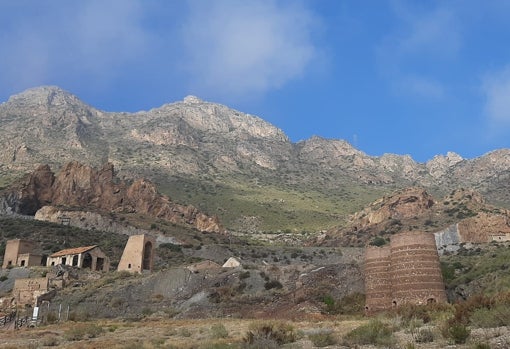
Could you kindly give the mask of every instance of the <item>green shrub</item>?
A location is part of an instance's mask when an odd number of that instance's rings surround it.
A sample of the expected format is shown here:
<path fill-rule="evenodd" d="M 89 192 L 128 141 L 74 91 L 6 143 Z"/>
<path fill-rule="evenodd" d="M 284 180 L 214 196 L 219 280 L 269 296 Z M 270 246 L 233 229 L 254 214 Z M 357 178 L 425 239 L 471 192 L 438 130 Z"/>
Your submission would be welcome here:
<path fill-rule="evenodd" d="M 344 345 L 349 346 L 364 345 L 369 344 L 387 346 L 393 346 L 396 341 L 391 330 L 388 325 L 385 324 L 379 320 L 371 320 L 366 324 L 361 326 L 351 331 L 345 335 L 343 339 Z"/>
<path fill-rule="evenodd" d="M 277 322 L 259 322 L 250 324 L 249 329 L 244 339 L 244 342 L 251 345 L 259 343 L 265 343 L 268 345 L 272 342 L 276 343 L 277 345 L 281 345 L 294 342 L 296 339 L 296 334 L 293 327 L 291 325 L 281 322 L 275 321 Z"/>
<path fill-rule="evenodd" d="M 429 343 L 434 341 L 434 335 L 431 329 L 426 328 L 423 328 L 419 329 L 415 337 L 415 341 L 418 343 Z"/>
<path fill-rule="evenodd" d="M 8 276 L 4 275 L 3 275 L 1 276 L 0 277 L 0 282 L 2 282 L 8 279 Z"/>
<path fill-rule="evenodd" d="M 186 328 L 182 328 L 179 333 L 181 335 L 179 336 L 186 337 L 191 337 L 192 333 Z"/>
<path fill-rule="evenodd" d="M 265 281 L 264 288 L 267 290 L 274 289 L 272 288 L 281 289 L 283 287 L 281 283 L 279 281 L 275 280 L 271 280 L 266 282 Z"/>
<path fill-rule="evenodd" d="M 215 324 L 211 326 L 211 330 L 210 328 L 212 338 L 217 339 L 224 338 L 228 337 L 228 332 L 224 325 L 220 323 L 219 324 Z"/>
<path fill-rule="evenodd" d="M 60 344 L 58 339 L 56 336 L 52 335 L 49 335 L 42 338 L 41 343 L 43 346 L 47 346 L 49 347 L 53 346 L 57 346 Z"/>
<path fill-rule="evenodd" d="M 94 338 L 100 335 L 103 331 L 102 327 L 95 324 L 89 323 L 79 323 L 64 332 L 64 338 L 69 341 L 74 341 L 91 338 Z"/>
<path fill-rule="evenodd" d="M 461 323 L 447 323 L 442 329 L 442 333 L 443 337 L 452 340 L 456 344 L 464 344 L 469 336 L 470 334 L 470 329 L 465 325 Z"/>
<path fill-rule="evenodd" d="M 492 328 L 496 327 L 505 326 L 510 323 L 510 305 L 502 304 L 498 304 L 489 309 L 490 308 L 483 308 L 477 309 L 472 313 L 470 318 L 470 322 L 474 327 L 485 328 Z"/>
<path fill-rule="evenodd" d="M 336 338 L 332 335 L 331 331 L 324 331 L 317 333 L 309 334 L 308 337 L 315 347 L 324 347 L 332 345 L 334 345 L 337 343 Z"/>

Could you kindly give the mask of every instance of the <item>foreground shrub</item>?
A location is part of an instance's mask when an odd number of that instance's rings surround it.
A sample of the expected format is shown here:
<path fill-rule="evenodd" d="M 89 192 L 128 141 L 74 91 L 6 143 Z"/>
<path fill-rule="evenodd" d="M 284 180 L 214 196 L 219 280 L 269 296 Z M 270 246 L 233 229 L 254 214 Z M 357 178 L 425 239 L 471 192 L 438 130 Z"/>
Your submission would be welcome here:
<path fill-rule="evenodd" d="M 293 343 L 296 339 L 296 334 L 293 327 L 291 325 L 281 322 L 261 322 L 250 324 L 249 329 L 244 339 L 244 342 L 250 345 L 250 348 L 255 348 L 259 344 L 265 343 L 269 345 L 273 342 L 278 345 L 282 345 L 288 343 Z"/>
<path fill-rule="evenodd" d="M 461 323 L 447 323 L 442 329 L 442 334 L 446 339 L 450 339 L 456 344 L 465 344 L 470 334 L 470 329 L 465 325 Z"/>
<path fill-rule="evenodd" d="M 224 338 L 228 337 L 228 332 L 224 325 L 220 323 L 219 324 L 215 324 L 211 326 L 211 330 L 210 328 L 212 338 L 217 339 Z"/>
<path fill-rule="evenodd" d="M 489 309 L 485 308 L 477 309 L 471 314 L 470 321 L 473 326 L 481 328 L 492 328 L 496 327 L 505 326 L 510 323 L 510 305 L 503 304 L 499 304 Z"/>
<path fill-rule="evenodd" d="M 333 336 L 331 332 L 321 332 L 319 333 L 309 334 L 308 337 L 315 347 L 324 347 L 336 344 L 337 342 L 334 336 Z"/>
<path fill-rule="evenodd" d="M 417 333 L 415 337 L 415 341 L 418 343 L 429 343 L 434 341 L 434 335 L 431 329 L 425 328 L 421 328 Z"/>
<path fill-rule="evenodd" d="M 64 332 L 64 338 L 69 341 L 75 341 L 85 339 L 94 338 L 100 335 L 103 331 L 102 327 L 95 324 L 89 323 L 79 323 Z"/>
<path fill-rule="evenodd" d="M 379 320 L 371 320 L 366 324 L 361 326 L 351 331 L 344 336 L 343 341 L 344 345 L 352 347 L 358 345 L 364 345 L 369 344 L 386 346 L 390 347 L 394 345 L 396 341 L 391 330 L 388 325 L 385 324 Z"/>

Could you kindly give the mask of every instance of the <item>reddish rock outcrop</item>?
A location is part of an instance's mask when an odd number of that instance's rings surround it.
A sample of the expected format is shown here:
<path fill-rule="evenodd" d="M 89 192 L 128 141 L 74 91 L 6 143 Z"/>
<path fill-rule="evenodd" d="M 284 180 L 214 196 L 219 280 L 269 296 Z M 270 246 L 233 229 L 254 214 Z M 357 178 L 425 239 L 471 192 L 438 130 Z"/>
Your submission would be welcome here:
<path fill-rule="evenodd" d="M 134 212 L 148 215 L 180 224 L 190 225 L 201 231 L 214 232 L 221 232 L 222 228 L 217 217 L 211 217 L 201 212 L 192 206 L 184 206 L 173 203 L 169 197 L 159 194 L 154 183 L 144 179 L 138 179 L 130 185 L 114 177 L 114 168 L 112 164 L 106 164 L 98 170 L 74 161 L 65 165 L 56 176 L 47 165 L 41 166 L 10 191 L 6 193 L 10 198 L 12 210 L 17 213 L 33 215 L 43 206 L 47 205 L 86 209 L 102 212 Z"/>

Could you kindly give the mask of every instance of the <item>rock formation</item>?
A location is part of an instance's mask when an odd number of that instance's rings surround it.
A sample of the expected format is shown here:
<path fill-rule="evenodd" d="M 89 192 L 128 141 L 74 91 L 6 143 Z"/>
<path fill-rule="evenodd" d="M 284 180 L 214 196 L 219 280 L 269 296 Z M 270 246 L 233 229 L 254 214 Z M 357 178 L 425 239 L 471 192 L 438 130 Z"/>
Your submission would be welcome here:
<path fill-rule="evenodd" d="M 464 242 L 481 243 L 491 241 L 493 235 L 510 233 L 510 211 L 487 204 L 482 196 L 474 190 L 461 189 L 453 191 L 441 200 L 436 200 L 422 188 L 413 187 L 398 191 L 375 201 L 364 209 L 352 215 L 345 226 L 330 229 L 327 233 L 331 237 L 335 237 L 343 245 L 363 245 L 375 237 L 387 239 L 393 234 L 419 228 L 427 232 L 431 232 L 436 234 L 437 243 L 440 248 L 445 248 L 450 245 Z"/>
<path fill-rule="evenodd" d="M 114 176 L 114 168 L 112 164 L 106 164 L 99 170 L 77 162 L 70 162 L 63 167 L 56 176 L 47 165 L 40 166 L 31 174 L 26 176 L 20 183 L 3 193 L 4 201 L 14 213 L 29 215 L 34 215 L 45 206 L 53 206 L 92 211 L 100 213 L 112 212 L 139 213 L 166 220 L 174 223 L 189 225 L 201 231 L 214 232 L 220 232 L 222 229 L 217 218 L 208 216 L 192 206 L 184 206 L 173 203 L 169 197 L 159 194 L 154 184 L 144 179 L 139 179 L 130 184 L 120 180 Z M 46 208 L 42 212 L 51 212 L 56 211 Z M 44 217 L 43 213 L 39 213 L 39 217 Z"/>

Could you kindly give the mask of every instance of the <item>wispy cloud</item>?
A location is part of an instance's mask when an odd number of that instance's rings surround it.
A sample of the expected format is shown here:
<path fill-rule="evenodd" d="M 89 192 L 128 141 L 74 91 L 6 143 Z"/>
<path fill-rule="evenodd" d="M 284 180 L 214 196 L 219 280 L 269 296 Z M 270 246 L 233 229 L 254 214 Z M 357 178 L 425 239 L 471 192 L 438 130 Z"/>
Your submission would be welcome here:
<path fill-rule="evenodd" d="M 445 5 L 432 9 L 420 9 L 412 8 L 402 2 L 394 1 L 392 8 L 396 16 L 396 27 L 383 40 L 377 49 L 380 71 L 388 80 L 394 91 L 400 94 L 414 95 L 418 97 L 431 98 L 435 99 L 444 97 L 447 92 L 447 88 L 442 81 L 440 75 L 434 72 L 434 67 L 457 56 L 462 46 L 461 26 L 455 12 Z"/>
<path fill-rule="evenodd" d="M 300 2 L 218 0 L 205 2 L 191 2 L 190 13 L 182 28 L 185 42 L 185 56 L 188 62 L 187 67 L 192 79 L 192 84 L 196 90 L 215 95 L 232 95 L 244 97 L 251 95 L 259 95 L 282 86 L 291 80 L 302 76 L 318 51 L 312 39 L 316 19 L 310 11 Z"/>
<path fill-rule="evenodd" d="M 401 55 L 417 55 L 428 54 L 432 56 L 431 58 L 438 59 L 456 55 L 461 47 L 461 42 L 460 27 L 455 13 L 452 9 L 445 7 L 439 7 L 434 9 L 429 12 L 425 11 L 412 10 L 401 5 L 403 4 L 394 3 L 394 8 L 401 25 L 400 30 L 394 34 L 394 43 L 395 53 Z"/>
<path fill-rule="evenodd" d="M 0 9 L 3 26 L 0 36 L 0 66 L 7 67 L 0 77 L 0 85 L 21 88 L 47 83 L 59 78 L 62 80 L 83 79 L 99 84 L 106 83 L 121 69 L 124 62 L 140 56 L 146 43 L 150 40 L 149 35 L 142 27 L 143 11 L 139 0 L 122 1 L 118 0 L 107 1 L 95 0 L 70 2 L 57 0 L 49 2 L 28 4 L 22 1 L 17 4 L 1 4 Z"/>
<path fill-rule="evenodd" d="M 486 98 L 485 107 L 485 112 L 490 121 L 497 126 L 510 126 L 510 65 L 501 70 L 485 76 L 482 85 L 482 90 Z"/>

